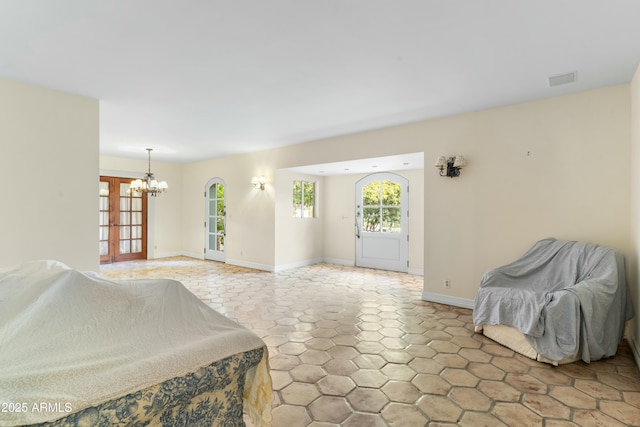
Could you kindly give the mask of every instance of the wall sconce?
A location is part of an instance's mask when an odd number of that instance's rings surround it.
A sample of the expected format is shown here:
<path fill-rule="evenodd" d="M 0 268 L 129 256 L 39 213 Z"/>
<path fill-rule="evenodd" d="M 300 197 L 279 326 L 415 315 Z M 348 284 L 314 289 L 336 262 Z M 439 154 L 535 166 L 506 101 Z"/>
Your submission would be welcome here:
<path fill-rule="evenodd" d="M 450 157 L 440 156 L 437 161 L 435 165 L 440 171 L 439 174 L 441 176 L 446 176 L 451 178 L 460 176 L 460 169 L 467 164 L 462 156 L 454 156 Z"/>
<path fill-rule="evenodd" d="M 266 178 L 263 176 L 260 177 L 254 176 L 251 181 L 252 184 L 257 191 L 257 189 L 264 190 L 265 188 Z"/>

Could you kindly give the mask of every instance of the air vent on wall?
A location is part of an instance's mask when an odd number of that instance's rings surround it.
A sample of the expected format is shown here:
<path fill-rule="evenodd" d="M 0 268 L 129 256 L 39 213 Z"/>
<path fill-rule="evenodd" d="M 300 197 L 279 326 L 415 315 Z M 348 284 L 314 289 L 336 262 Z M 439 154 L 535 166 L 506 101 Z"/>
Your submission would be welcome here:
<path fill-rule="evenodd" d="M 573 83 L 577 80 L 577 71 L 572 71 L 574 72 L 565 73 L 553 76 L 548 77 L 548 83 L 549 87 L 553 87 L 566 84 Z"/>

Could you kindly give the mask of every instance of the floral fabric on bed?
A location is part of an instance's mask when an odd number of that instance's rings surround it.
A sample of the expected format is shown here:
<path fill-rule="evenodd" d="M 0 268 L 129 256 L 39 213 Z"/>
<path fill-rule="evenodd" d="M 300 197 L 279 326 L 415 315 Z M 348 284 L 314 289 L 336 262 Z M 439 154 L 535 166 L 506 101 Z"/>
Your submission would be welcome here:
<path fill-rule="evenodd" d="M 243 395 L 246 371 L 261 361 L 265 348 L 259 348 L 225 358 L 185 376 L 172 379 L 136 392 L 81 411 L 58 420 L 36 425 L 56 427 L 132 426 L 195 427 L 205 426 L 222 427 L 245 427 L 243 419 Z"/>

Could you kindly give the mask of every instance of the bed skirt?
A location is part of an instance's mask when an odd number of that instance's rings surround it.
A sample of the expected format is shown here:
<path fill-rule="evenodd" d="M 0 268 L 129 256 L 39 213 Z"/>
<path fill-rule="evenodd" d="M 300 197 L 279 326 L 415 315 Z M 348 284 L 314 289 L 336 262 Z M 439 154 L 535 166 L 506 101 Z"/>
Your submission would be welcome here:
<path fill-rule="evenodd" d="M 268 371 L 267 350 L 263 347 L 236 354 L 213 363 L 185 376 L 174 378 L 94 407 L 90 407 L 51 422 L 31 425 L 34 426 L 70 427 L 91 426 L 171 426 L 244 427 L 243 414 L 243 397 L 248 371 L 258 368 L 263 363 Z M 251 381 L 256 381 L 255 375 L 252 375 Z M 262 402 L 269 406 L 272 402 Z M 257 412 L 255 408 L 247 412 Z M 271 387 L 270 380 L 267 386 Z"/>

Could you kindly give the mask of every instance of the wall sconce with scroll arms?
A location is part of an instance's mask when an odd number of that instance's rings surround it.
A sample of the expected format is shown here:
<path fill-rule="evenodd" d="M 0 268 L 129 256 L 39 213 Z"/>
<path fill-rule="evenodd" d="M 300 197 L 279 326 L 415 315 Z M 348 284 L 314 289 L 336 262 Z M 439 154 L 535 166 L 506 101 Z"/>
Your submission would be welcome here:
<path fill-rule="evenodd" d="M 451 178 L 460 176 L 460 169 L 467 164 L 462 156 L 452 156 L 447 158 L 446 156 L 440 156 L 437 161 L 435 165 L 440 171 L 439 176 L 446 176 Z"/>
<path fill-rule="evenodd" d="M 266 178 L 263 176 L 260 177 L 254 176 L 251 181 L 251 182 L 255 189 L 265 190 Z"/>

